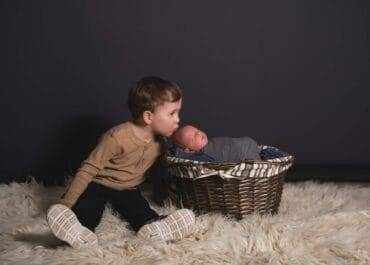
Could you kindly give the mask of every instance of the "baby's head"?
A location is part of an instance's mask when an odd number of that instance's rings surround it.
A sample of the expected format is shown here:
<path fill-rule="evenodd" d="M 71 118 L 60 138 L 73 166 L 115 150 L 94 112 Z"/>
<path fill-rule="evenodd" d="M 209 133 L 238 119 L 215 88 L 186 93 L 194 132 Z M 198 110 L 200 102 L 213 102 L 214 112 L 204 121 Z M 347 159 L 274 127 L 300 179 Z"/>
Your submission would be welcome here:
<path fill-rule="evenodd" d="M 199 151 L 200 150 L 208 143 L 208 139 L 206 134 L 195 127 L 188 125 L 185 126 L 177 130 L 172 136 L 172 140 L 174 145 L 177 147 L 184 149 L 185 152 L 190 152 L 190 153 Z"/>

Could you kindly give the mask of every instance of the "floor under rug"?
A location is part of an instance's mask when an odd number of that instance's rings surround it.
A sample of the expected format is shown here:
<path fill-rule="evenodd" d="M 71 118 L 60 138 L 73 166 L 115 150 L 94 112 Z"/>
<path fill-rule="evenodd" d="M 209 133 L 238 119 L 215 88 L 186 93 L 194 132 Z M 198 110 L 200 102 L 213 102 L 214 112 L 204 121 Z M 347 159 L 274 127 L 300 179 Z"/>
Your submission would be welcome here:
<path fill-rule="evenodd" d="M 45 187 L 34 182 L 4 184 L 0 186 L 0 264 L 152 264 L 319 264 L 370 264 L 370 184 L 332 183 L 321 184 L 309 181 L 298 183 L 285 183 L 279 213 L 274 216 L 265 216 L 251 215 L 240 221 L 230 220 L 218 214 L 213 214 L 197 216 L 195 231 L 192 235 L 178 242 L 170 243 L 153 242 L 140 240 L 128 227 L 127 223 L 121 220 L 107 207 L 102 220 L 96 231 L 100 244 L 99 248 L 77 251 L 59 241 L 51 234 L 46 222 L 45 213 L 48 206 L 57 200 L 64 190 L 64 187 Z M 162 214 L 170 212 L 176 208 L 169 203 L 164 207 L 152 207 Z"/>

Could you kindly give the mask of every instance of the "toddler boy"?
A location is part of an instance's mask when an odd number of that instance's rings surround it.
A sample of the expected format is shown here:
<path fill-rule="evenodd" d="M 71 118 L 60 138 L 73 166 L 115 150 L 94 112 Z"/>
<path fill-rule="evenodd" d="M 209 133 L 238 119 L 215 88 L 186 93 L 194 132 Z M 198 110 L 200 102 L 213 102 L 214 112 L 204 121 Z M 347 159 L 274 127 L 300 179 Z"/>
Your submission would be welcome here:
<path fill-rule="evenodd" d="M 106 203 L 109 202 L 122 218 L 128 222 L 137 235 L 145 239 L 164 240 L 178 240 L 190 233 L 195 221 L 194 213 L 187 209 L 178 210 L 167 216 L 160 216 L 151 208 L 146 200 L 142 195 L 138 187 L 145 179 L 145 174 L 165 151 L 163 147 L 164 137 L 170 137 L 178 127 L 179 121 L 179 114 L 182 103 L 182 92 L 176 83 L 156 77 L 144 77 L 132 86 L 129 93 L 128 104 L 133 120 L 123 123 L 112 128 L 102 135 L 96 147 L 82 164 L 61 200 L 56 204 L 51 206 L 47 213 L 48 223 L 53 233 L 60 239 L 67 242 L 74 248 L 79 249 L 83 247 L 96 246 L 98 242 L 94 231 L 101 219 Z"/>

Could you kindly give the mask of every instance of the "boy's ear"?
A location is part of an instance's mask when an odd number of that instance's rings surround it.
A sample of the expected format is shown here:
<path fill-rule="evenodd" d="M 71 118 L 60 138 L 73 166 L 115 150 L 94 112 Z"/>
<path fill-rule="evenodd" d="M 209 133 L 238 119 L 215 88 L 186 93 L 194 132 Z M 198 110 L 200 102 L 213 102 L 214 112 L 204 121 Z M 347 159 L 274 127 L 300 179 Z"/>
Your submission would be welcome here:
<path fill-rule="evenodd" d="M 151 111 L 147 110 L 148 111 L 144 111 L 142 115 L 144 122 L 149 125 L 150 124 L 152 123 L 153 119 L 153 113 Z"/>

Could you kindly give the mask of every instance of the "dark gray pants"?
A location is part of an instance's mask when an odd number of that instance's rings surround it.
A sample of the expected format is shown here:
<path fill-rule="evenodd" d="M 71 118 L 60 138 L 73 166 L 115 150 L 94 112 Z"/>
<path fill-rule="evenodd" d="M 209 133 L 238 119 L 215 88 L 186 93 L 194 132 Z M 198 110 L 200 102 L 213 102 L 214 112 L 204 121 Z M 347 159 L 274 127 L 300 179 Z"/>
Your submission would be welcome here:
<path fill-rule="evenodd" d="M 73 211 L 82 225 L 88 228 L 93 232 L 100 222 L 100 221 L 107 202 L 111 204 L 113 209 L 125 220 L 129 223 L 134 231 L 138 231 L 144 224 L 157 220 L 161 218 L 155 211 L 151 209 L 148 203 L 141 193 L 139 189 L 118 191 L 93 182 L 91 182 L 72 208 Z"/>

